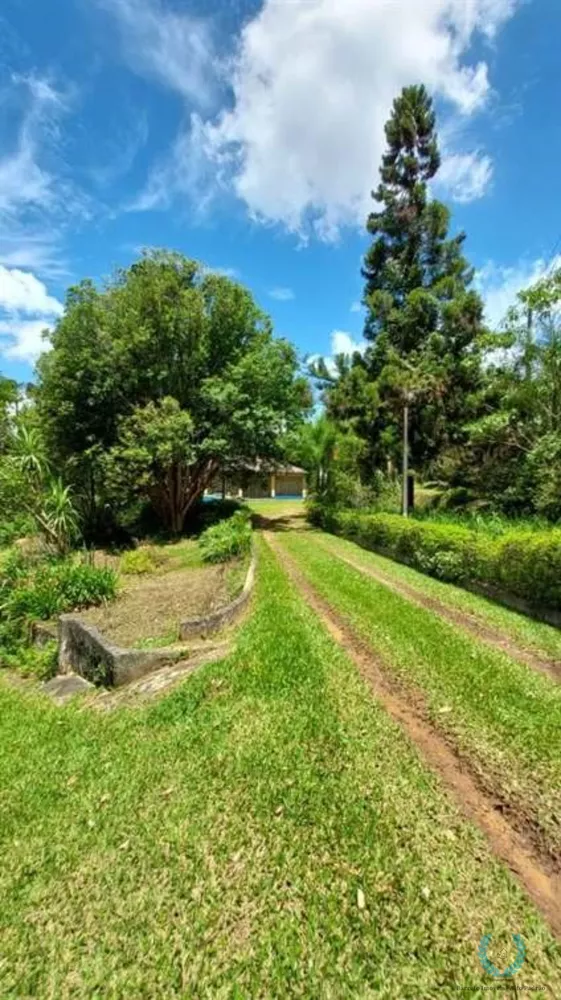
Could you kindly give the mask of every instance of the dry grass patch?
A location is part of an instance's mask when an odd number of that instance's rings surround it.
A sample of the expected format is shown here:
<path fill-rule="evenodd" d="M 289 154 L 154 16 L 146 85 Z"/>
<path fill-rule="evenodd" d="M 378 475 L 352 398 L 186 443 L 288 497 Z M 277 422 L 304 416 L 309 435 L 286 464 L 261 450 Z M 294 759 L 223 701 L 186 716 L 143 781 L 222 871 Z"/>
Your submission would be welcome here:
<path fill-rule="evenodd" d="M 126 578 L 121 594 L 114 603 L 89 609 L 80 615 L 84 620 L 94 625 L 112 641 L 121 646 L 132 646 L 144 640 L 161 637 L 170 642 L 177 641 L 180 622 L 186 619 L 205 615 L 228 602 L 227 570 L 221 566 L 195 569 L 178 570 L 161 575 L 151 574 L 146 576 Z"/>
<path fill-rule="evenodd" d="M 220 608 L 237 596 L 243 586 L 247 564 L 246 560 L 236 560 L 231 563 L 209 566 L 202 565 L 197 543 L 189 539 L 175 543 L 158 545 L 147 544 L 125 553 L 120 557 L 110 556 L 105 558 L 118 559 L 122 582 L 120 595 L 114 603 L 89 609 L 81 614 L 82 618 L 99 629 L 109 639 L 120 646 L 136 646 L 148 644 L 170 645 L 177 641 L 180 621 L 206 615 Z M 102 559 L 104 554 L 98 554 L 98 559 Z"/>

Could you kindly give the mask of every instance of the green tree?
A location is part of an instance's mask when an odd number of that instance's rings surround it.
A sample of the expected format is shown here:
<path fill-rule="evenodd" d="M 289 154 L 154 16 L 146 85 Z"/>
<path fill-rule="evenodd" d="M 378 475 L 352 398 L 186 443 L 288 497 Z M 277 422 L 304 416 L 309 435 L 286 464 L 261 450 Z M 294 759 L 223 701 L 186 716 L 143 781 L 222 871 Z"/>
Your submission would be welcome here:
<path fill-rule="evenodd" d="M 373 240 L 364 258 L 363 275 L 365 279 L 364 302 L 367 312 L 364 335 L 369 347 L 363 358 L 357 357 L 327 393 L 328 412 L 336 419 L 345 419 L 359 375 L 364 420 L 356 416 L 356 428 L 368 441 L 367 460 L 371 466 L 395 465 L 399 459 L 402 408 L 414 389 L 410 435 L 413 466 L 425 469 L 443 447 L 462 439 L 464 422 L 475 414 L 472 401 L 480 381 L 480 339 L 483 333 L 481 299 L 470 286 L 474 274 L 462 253 L 465 234 L 449 237 L 450 213 L 445 205 L 429 196 L 429 184 L 437 174 L 440 162 L 432 102 L 423 86 L 406 87 L 395 101 L 386 128 L 387 148 L 380 171 L 380 183 L 374 195 L 379 207 L 369 215 L 367 229 Z M 366 393 L 365 382 L 376 388 Z"/>
<path fill-rule="evenodd" d="M 488 358 L 485 387 L 481 404 L 481 415 L 468 426 L 469 436 L 467 447 L 459 454 L 453 474 L 455 483 L 466 486 L 474 496 L 510 513 L 538 513 L 553 519 L 561 518 L 561 268 L 518 293 L 516 305 L 509 311 L 501 338 L 502 350 L 496 351 Z"/>
<path fill-rule="evenodd" d="M 13 413 L 18 401 L 18 386 L 16 382 L 0 374 L 0 457 L 7 447 L 11 424 L 13 417 Z"/>
<path fill-rule="evenodd" d="M 337 438 L 337 427 L 323 413 L 313 421 L 303 423 L 296 433 L 290 436 L 285 443 L 285 448 L 290 458 L 299 464 L 306 470 L 309 489 L 313 494 L 321 494 L 327 485 L 329 474 L 333 461 Z"/>
<path fill-rule="evenodd" d="M 110 493 L 116 504 L 133 496 L 151 501 L 154 508 L 173 533 L 180 533 L 185 515 L 189 507 L 193 490 L 197 488 L 190 471 L 196 457 L 193 422 L 189 413 L 180 409 L 179 403 L 170 396 L 138 408 L 122 420 L 117 444 L 108 451 L 103 461 Z"/>
<path fill-rule="evenodd" d="M 299 421 L 310 402 L 308 383 L 298 375 L 297 355 L 289 342 L 273 339 L 270 321 L 257 307 L 247 289 L 174 252 L 150 251 L 99 290 L 89 280 L 68 291 L 65 313 L 52 333 L 52 349 L 39 360 L 38 404 L 54 464 L 70 468 L 93 513 L 112 495 L 118 459 L 123 459 L 122 488 L 127 497 L 150 499 L 167 527 L 175 533 L 220 466 L 277 456 L 282 435 Z"/>

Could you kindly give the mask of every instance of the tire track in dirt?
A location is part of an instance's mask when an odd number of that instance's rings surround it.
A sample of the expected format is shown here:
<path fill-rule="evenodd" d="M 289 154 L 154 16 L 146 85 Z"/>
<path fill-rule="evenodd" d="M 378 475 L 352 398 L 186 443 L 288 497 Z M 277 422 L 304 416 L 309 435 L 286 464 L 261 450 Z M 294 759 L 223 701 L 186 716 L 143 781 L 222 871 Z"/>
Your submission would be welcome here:
<path fill-rule="evenodd" d="M 396 691 L 385 671 L 383 662 L 360 642 L 344 620 L 312 586 L 277 538 L 265 531 L 264 538 L 279 560 L 284 570 L 308 604 L 321 620 L 331 637 L 341 646 L 371 687 L 377 699 L 392 719 L 400 725 L 432 771 L 436 773 L 464 815 L 481 829 L 495 854 L 508 866 L 542 914 L 556 936 L 561 940 L 561 877 L 553 870 L 550 859 L 540 857 L 532 847 L 531 839 L 512 827 L 505 817 L 498 812 L 491 798 L 479 787 L 464 763 L 440 734 L 436 732 L 417 707 Z"/>
<path fill-rule="evenodd" d="M 556 660 L 550 660 L 520 646 L 499 632 L 488 626 L 479 619 L 459 610 L 450 608 L 436 599 L 424 594 L 402 581 L 396 581 L 380 570 L 365 566 L 351 557 L 343 555 L 314 536 L 314 540 L 326 552 L 347 565 L 413 603 L 435 613 L 487 645 L 502 652 L 537 671 L 546 675 L 561 684 L 561 663 Z"/>

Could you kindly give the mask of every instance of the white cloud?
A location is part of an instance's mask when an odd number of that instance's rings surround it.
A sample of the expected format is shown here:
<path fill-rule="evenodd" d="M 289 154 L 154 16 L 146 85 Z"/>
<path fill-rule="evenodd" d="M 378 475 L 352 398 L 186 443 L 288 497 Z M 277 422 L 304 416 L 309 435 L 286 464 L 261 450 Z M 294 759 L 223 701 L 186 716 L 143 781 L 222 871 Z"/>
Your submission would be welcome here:
<path fill-rule="evenodd" d="M 363 341 L 355 340 L 351 334 L 345 331 L 338 330 L 334 330 L 331 335 L 331 355 L 323 359 L 330 374 L 336 374 L 337 370 L 335 359 L 340 355 L 350 358 L 357 352 L 362 354 L 366 350 L 367 344 Z M 312 355 L 307 359 L 311 363 L 317 361 L 322 356 L 318 355 Z"/>
<path fill-rule="evenodd" d="M 274 299 L 281 302 L 285 302 L 289 301 L 294 300 L 295 296 L 294 292 L 291 288 L 283 287 L 274 287 L 269 292 L 269 296 Z"/>
<path fill-rule="evenodd" d="M 174 197 L 182 194 L 189 197 L 197 215 L 203 216 L 214 196 L 214 192 L 206 183 L 206 171 L 209 160 L 209 150 L 203 123 L 198 116 L 192 115 L 185 127 L 179 133 L 170 151 L 153 169 L 143 190 L 125 206 L 125 211 L 136 212 L 150 211 L 168 208 Z"/>
<path fill-rule="evenodd" d="M 241 274 L 237 268 L 228 266 L 222 266 L 202 265 L 201 269 L 203 274 L 213 274 L 227 278 L 231 280 L 238 280 Z"/>
<path fill-rule="evenodd" d="M 459 203 L 468 203 L 483 197 L 488 190 L 492 180 L 493 172 L 493 165 L 490 157 L 480 151 L 465 154 L 457 153 L 444 156 L 441 167 L 436 179 L 436 187 L 444 189 L 452 199 Z"/>
<path fill-rule="evenodd" d="M 57 235 L 56 229 L 52 228 L 48 231 L 35 231 L 13 221 L 9 227 L 0 231 L 0 263 L 9 268 L 19 268 L 34 271 L 48 277 L 68 277 L 68 271 L 61 258 L 56 239 Z"/>
<path fill-rule="evenodd" d="M 32 76 L 22 77 L 14 77 L 12 82 L 15 90 L 25 90 L 28 95 L 27 107 L 21 122 L 14 148 L 0 158 L 0 216 L 8 216 L 23 208 L 34 207 L 47 208 L 56 196 L 52 176 L 39 162 L 41 144 L 53 135 L 56 119 L 64 107 L 62 96 L 56 92 L 48 80 Z"/>
<path fill-rule="evenodd" d="M 363 353 L 367 346 L 365 342 L 361 341 L 355 341 L 352 335 L 346 331 L 336 330 L 331 333 L 331 342 L 332 354 L 335 356 L 339 355 L 352 356 L 355 352 Z"/>
<path fill-rule="evenodd" d="M 219 68 L 208 23 L 187 13 L 180 13 L 166 8 L 156 0 L 94 0 L 98 5 L 116 18 L 120 28 L 124 49 L 131 68 L 138 73 L 151 76 L 179 94 L 199 106 L 208 106 L 215 89 L 215 80 Z"/>
<path fill-rule="evenodd" d="M 16 269 L 11 270 L 0 264 L 0 308 L 8 312 L 22 312 L 28 314 L 42 314 L 48 316 L 62 315 L 63 306 L 57 299 L 48 294 L 45 284 L 37 278 L 33 274 Z"/>
<path fill-rule="evenodd" d="M 43 338 L 43 331 L 50 326 L 46 319 L 26 320 L 15 318 L 11 320 L 0 320 L 0 349 L 5 357 L 30 363 L 35 362 L 38 357 L 47 347 Z"/>
<path fill-rule="evenodd" d="M 98 152 L 103 161 L 91 168 L 89 172 L 95 184 L 101 187 L 107 187 L 130 171 L 139 152 L 147 142 L 149 134 L 147 117 L 141 113 L 136 115 L 134 120 L 128 128 L 121 128 L 118 137 L 107 144 L 104 149 Z"/>
<path fill-rule="evenodd" d="M 513 14 L 517 0 L 362 0 L 311 0 L 305 4 L 266 0 L 259 13 L 244 26 L 232 71 L 233 105 L 213 121 L 199 122 L 199 142 L 210 162 L 209 171 L 222 182 L 226 176 L 254 218 L 281 223 L 300 234 L 311 227 L 324 238 L 335 237 L 343 224 L 362 224 L 370 205 L 370 189 L 375 185 L 384 144 L 384 126 L 393 98 L 403 85 L 424 81 L 432 92 L 450 103 L 456 117 L 471 115 L 485 104 L 490 88 L 486 63 L 469 63 L 469 49 L 478 33 L 492 39 L 504 21 Z M 491 163 L 484 155 L 464 153 L 447 167 L 454 194 L 464 200 L 482 191 L 490 179 Z"/>
<path fill-rule="evenodd" d="M 510 307 L 515 304 L 517 293 L 533 284 L 545 275 L 548 268 L 561 267 L 561 255 L 549 263 L 540 258 L 530 261 L 524 260 L 510 266 L 499 265 L 492 261 L 487 262 L 485 266 L 478 271 L 475 277 L 475 285 L 483 298 L 485 306 L 485 317 L 491 328 L 498 328 Z"/>
<path fill-rule="evenodd" d="M 9 268 L 25 268 L 47 275 L 61 274 L 64 269 L 59 255 L 58 244 L 66 221 L 88 217 L 89 208 L 86 196 L 67 180 L 60 153 L 61 147 L 59 121 L 69 108 L 68 96 L 55 89 L 50 80 L 35 75 L 13 76 L 3 93 L 4 104 L 19 124 L 13 136 L 2 135 L 2 152 L 0 156 L 0 262 Z"/>
<path fill-rule="evenodd" d="M 350 311 L 352 313 L 360 313 L 362 310 L 362 305 L 360 301 L 356 300 L 351 304 Z"/>
<path fill-rule="evenodd" d="M 10 269 L 0 264 L 0 352 L 9 358 L 33 362 L 46 347 L 41 333 L 51 325 L 53 321 L 63 313 L 63 305 L 53 296 L 49 294 L 45 285 L 34 274 L 17 269 Z"/>

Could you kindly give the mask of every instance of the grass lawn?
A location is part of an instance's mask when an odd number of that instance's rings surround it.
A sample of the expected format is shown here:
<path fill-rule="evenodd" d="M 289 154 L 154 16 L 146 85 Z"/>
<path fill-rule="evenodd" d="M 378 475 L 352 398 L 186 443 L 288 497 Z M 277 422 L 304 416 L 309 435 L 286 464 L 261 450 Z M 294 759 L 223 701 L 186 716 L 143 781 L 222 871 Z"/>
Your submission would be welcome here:
<path fill-rule="evenodd" d="M 277 499 L 245 500 L 244 503 L 250 510 L 259 515 L 273 518 L 305 516 L 306 509 L 304 500 L 287 498 L 288 499 Z"/>
<path fill-rule="evenodd" d="M 438 600 L 448 607 L 474 615 L 488 625 L 502 632 L 521 645 L 546 657 L 561 660 L 561 630 L 532 619 L 454 585 L 442 582 L 407 566 L 364 549 L 350 541 L 336 536 L 322 533 L 321 537 L 322 543 L 334 551 L 350 555 L 365 566 L 380 570 L 388 576 Z"/>
<path fill-rule="evenodd" d="M 440 729 L 449 733 L 506 801 L 536 820 L 549 846 L 558 853 L 561 849 L 561 686 L 502 653 L 488 648 L 430 611 L 417 606 L 336 559 L 316 543 L 317 534 L 300 535 L 293 533 L 279 536 L 321 594 L 352 623 L 356 630 L 373 648 L 379 650 L 404 683 L 424 692 L 431 717 Z"/>
<path fill-rule="evenodd" d="M 373 700 L 351 664 L 292 590 L 271 553 L 262 548 L 255 608 L 243 627 L 235 655 L 192 676 L 178 691 L 154 707 L 100 715 L 71 705 L 59 710 L 37 696 L 0 682 L 0 789 L 2 864 L 0 871 L 0 998 L 148 1000 L 240 998 L 387 998 L 456 997 L 460 985 L 483 997 L 482 987 L 495 984 L 480 967 L 476 949 L 483 933 L 494 935 L 488 957 L 502 968 L 513 958 L 511 933 L 522 933 L 528 953 L 519 984 L 544 987 L 551 997 L 561 988 L 561 954 L 542 921 L 508 873 L 490 855 L 480 834 L 462 819 L 402 735 Z"/>

